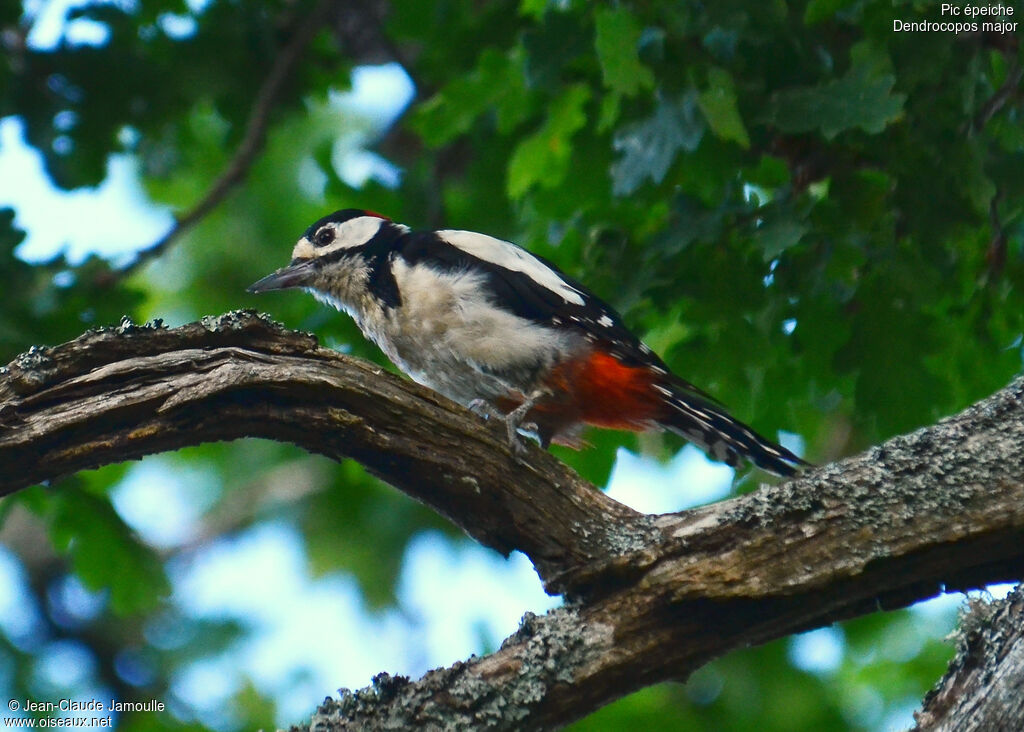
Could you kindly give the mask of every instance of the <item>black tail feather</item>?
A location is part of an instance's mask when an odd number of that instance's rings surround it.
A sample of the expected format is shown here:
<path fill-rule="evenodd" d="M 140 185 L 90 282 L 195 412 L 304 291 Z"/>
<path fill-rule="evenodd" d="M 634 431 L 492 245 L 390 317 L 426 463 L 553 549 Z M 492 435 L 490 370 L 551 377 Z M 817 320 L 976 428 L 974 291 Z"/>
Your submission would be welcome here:
<path fill-rule="evenodd" d="M 747 425 L 732 417 L 721 407 L 701 397 L 683 390 L 659 386 L 655 387 L 664 397 L 671 409 L 668 416 L 658 421 L 662 426 L 682 436 L 702 449 L 713 459 L 724 462 L 737 469 L 746 460 L 769 472 L 782 476 L 792 476 L 801 467 L 809 464 L 785 448 L 760 435 Z"/>

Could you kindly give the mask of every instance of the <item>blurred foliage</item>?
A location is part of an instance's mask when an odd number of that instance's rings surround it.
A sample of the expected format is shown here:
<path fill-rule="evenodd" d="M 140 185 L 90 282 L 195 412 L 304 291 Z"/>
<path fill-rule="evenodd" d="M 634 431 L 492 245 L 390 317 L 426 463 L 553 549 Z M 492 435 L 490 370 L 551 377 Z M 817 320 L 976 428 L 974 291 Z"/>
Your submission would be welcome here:
<path fill-rule="evenodd" d="M 782 428 L 803 437 L 810 460 L 828 461 L 953 412 L 1001 387 L 1021 368 L 1024 301 L 1024 153 L 1018 36 L 997 34 L 894 33 L 892 20 L 940 20 L 938 2 L 668 2 L 399 0 L 336 5 L 331 22 L 304 52 L 295 75 L 271 106 L 266 143 L 241 187 L 167 252 L 127 278 L 98 257 L 73 265 L 60 256 L 31 266 L 15 256 L 22 237 L 11 209 L 0 210 L 0 362 L 35 344 L 55 344 L 126 314 L 175 324 L 238 307 L 260 307 L 291 326 L 316 332 L 329 345 L 385 362 L 347 320 L 296 294 L 250 298 L 244 286 L 288 260 L 289 245 L 309 222 L 331 209 L 353 206 L 374 209 L 415 226 L 469 228 L 512 239 L 553 260 L 614 304 L 680 374 L 714 394 L 764 433 Z M 20 117 L 26 142 L 42 154 L 51 184 L 68 190 L 100 182 L 111 153 L 134 154 L 150 198 L 184 213 L 202 199 L 244 137 L 255 99 L 313 0 L 210 1 L 148 0 L 134 3 L 85 3 L 69 19 L 100 26 L 104 41 L 35 48 L 27 42 L 32 21 L 14 2 L 0 8 L 0 115 Z M 167 695 L 169 677 L 185 663 L 226 647 L 241 629 L 179 617 L 166 596 L 165 556 L 131 532 L 110 504 L 110 491 L 126 474 L 117 466 L 28 491 L 1 504 L 9 541 L 13 512 L 26 509 L 47 527 L 60 561 L 24 561 L 49 638 L 75 638 L 97 658 L 94 682 L 128 699 Z M 949 650 L 930 640 L 898 661 L 864 660 L 917 618 L 898 612 L 846 624 L 847 651 L 838 670 L 816 676 L 793 668 L 781 642 L 721 659 L 684 686 L 650 688 L 594 715 L 577 729 L 663 728 L 720 729 L 866 729 L 883 723 L 856 705 L 892 710 L 919 698 L 941 673 Z M 372 607 L 390 607 L 406 544 L 423 529 L 450 526 L 352 465 L 326 465 L 285 446 L 246 442 L 197 448 L 168 458 L 169 465 L 201 464 L 217 484 L 202 519 L 210 540 L 282 514 L 302 529 L 314 572 L 350 571 Z M 417 88 L 414 102 L 392 126 L 330 101 L 332 93 L 349 88 L 351 68 L 384 60 L 402 63 Z M 110 588 L 98 617 L 66 626 L 48 594 L 71 570 L 86 588 Z M 41 646 L 1 636 L 8 658 L 0 666 L 18 698 L 46 698 L 33 664 Z M 606 481 L 618 445 L 637 447 L 636 438 L 609 432 L 591 435 L 591 450 L 558 453 L 592 481 Z M 354 186 L 344 174 L 346 152 L 368 144 L 401 171 L 397 186 L 378 176 Z M 276 712 L 252 685 L 239 689 L 223 728 L 254 728 Z M 145 660 L 146 674 L 131 674 L 115 662 L 128 650 Z M 644 440 L 644 448 L 668 455 L 679 442 Z M 171 625 L 175 642 L 155 642 L 153 629 Z M 153 719 L 128 717 L 121 727 L 149 729 Z M 276 496 L 275 480 L 295 489 Z"/>

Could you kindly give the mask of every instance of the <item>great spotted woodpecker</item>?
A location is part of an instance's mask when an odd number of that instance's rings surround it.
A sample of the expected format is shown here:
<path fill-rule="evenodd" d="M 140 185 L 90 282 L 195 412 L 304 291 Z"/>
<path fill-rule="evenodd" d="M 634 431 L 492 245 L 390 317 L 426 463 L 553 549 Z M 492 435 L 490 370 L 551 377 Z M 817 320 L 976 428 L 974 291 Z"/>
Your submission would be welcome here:
<path fill-rule="evenodd" d="M 513 244 L 483 234 L 457 230 L 415 231 L 374 212 L 345 208 L 314 222 L 294 246 L 291 264 L 252 284 L 250 293 L 299 287 L 352 316 L 362 331 L 408 376 L 466 406 L 504 414 L 512 445 L 516 445 L 520 426 L 534 432 L 544 448 L 552 442 L 578 447 L 583 424 L 638 431 L 654 428 L 668 429 L 692 441 L 716 459 L 737 466 L 745 459 L 775 474 L 790 475 L 803 461 L 786 449 L 766 439 L 732 417 L 706 393 L 670 372 L 664 362 L 624 326 L 621 317 L 608 305 L 550 263 Z"/>

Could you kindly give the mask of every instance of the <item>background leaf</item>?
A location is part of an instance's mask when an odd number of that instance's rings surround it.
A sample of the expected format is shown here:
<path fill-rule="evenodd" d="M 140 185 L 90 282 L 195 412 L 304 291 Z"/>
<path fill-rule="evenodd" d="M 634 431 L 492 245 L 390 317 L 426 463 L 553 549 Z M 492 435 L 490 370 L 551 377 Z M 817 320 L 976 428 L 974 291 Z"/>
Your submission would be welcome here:
<path fill-rule="evenodd" d="M 827 140 L 846 130 L 860 128 L 869 133 L 880 133 L 887 125 L 901 118 L 905 95 L 892 92 L 897 79 L 889 74 L 875 76 L 862 66 L 855 66 L 844 76 L 819 86 L 788 89 L 773 94 L 765 114 L 765 121 L 786 132 L 804 132 L 820 129 Z"/>
<path fill-rule="evenodd" d="M 712 131 L 723 140 L 733 140 L 746 149 L 750 144 L 750 140 L 737 107 L 737 101 L 732 78 L 726 71 L 713 67 L 709 72 L 709 88 L 697 97 L 699 106 Z"/>
<path fill-rule="evenodd" d="M 623 95 L 629 96 L 654 86 L 654 77 L 651 71 L 642 64 L 639 58 L 638 51 L 641 29 L 637 21 L 627 8 L 621 6 L 614 9 L 600 9 L 595 16 L 596 35 L 595 45 L 605 84 L 610 89 Z"/>

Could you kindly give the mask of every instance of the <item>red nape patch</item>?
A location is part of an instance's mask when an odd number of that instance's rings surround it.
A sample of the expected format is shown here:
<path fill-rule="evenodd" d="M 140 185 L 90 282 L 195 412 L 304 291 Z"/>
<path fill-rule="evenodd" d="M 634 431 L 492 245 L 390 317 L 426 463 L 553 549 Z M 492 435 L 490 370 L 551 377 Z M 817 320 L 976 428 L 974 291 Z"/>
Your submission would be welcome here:
<path fill-rule="evenodd" d="M 376 217 L 382 219 L 386 221 L 391 221 L 391 218 L 377 212 L 370 210 L 363 210 L 363 213 L 368 216 Z"/>
<path fill-rule="evenodd" d="M 651 422 L 657 418 L 662 410 L 661 401 L 652 386 L 656 377 L 648 368 L 625 365 L 613 356 L 594 350 L 585 358 L 567 364 L 559 371 L 556 389 L 560 388 L 571 394 L 573 405 L 578 412 L 580 421 L 596 426 L 615 429 L 640 430 L 648 429 Z"/>

